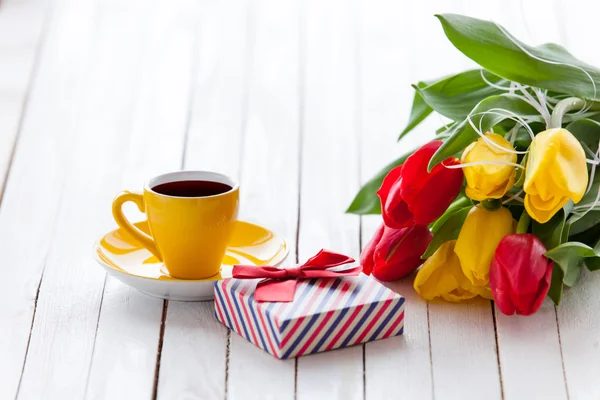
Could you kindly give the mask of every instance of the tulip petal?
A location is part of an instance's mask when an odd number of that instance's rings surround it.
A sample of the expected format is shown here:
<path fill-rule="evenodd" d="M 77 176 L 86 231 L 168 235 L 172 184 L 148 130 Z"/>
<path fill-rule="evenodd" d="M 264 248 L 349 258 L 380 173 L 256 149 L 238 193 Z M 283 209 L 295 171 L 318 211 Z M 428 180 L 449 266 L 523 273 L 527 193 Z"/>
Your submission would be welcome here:
<path fill-rule="evenodd" d="M 427 169 L 429 161 L 435 152 L 442 144 L 439 139 L 426 144 L 412 154 L 402 166 L 394 168 L 384 179 L 382 185 L 377 193 L 380 198 L 383 218 L 386 226 L 398 229 L 414 225 L 428 225 L 443 214 L 452 201 L 457 197 L 462 186 L 463 174 L 460 169 L 449 169 L 444 166 L 458 163 L 453 159 L 449 159 L 438 165 L 429 173 Z"/>
<path fill-rule="evenodd" d="M 566 129 L 549 129 L 536 135 L 531 144 L 527 165 L 527 170 L 524 185 L 525 195 L 525 207 L 532 218 L 541 223 L 545 223 L 561 208 L 571 199 L 577 204 L 586 192 L 588 181 L 588 174 L 584 150 L 578 140 Z"/>
<path fill-rule="evenodd" d="M 386 227 L 380 240 L 376 246 L 373 259 L 374 259 L 373 274 L 376 278 L 382 281 L 391 281 L 399 279 L 413 272 L 423 262 L 420 257 L 424 253 L 432 238 L 430 230 L 425 226 L 416 225 L 408 228 L 396 229 Z"/>
<path fill-rule="evenodd" d="M 433 155 L 442 144 L 441 140 L 435 140 L 427 143 L 409 157 L 407 159 L 405 163 L 405 169 L 403 173 L 403 188 L 402 195 L 405 200 L 410 203 L 418 194 L 429 179 L 427 170 L 429 162 Z"/>
<path fill-rule="evenodd" d="M 512 188 L 516 179 L 516 171 L 514 166 L 506 164 L 497 163 L 495 162 L 512 163 L 516 163 L 517 157 L 514 151 L 513 145 L 500 135 L 493 133 L 486 133 L 484 138 L 480 138 L 465 149 L 461 157 L 461 163 L 482 163 L 480 164 L 463 168 L 467 183 L 466 193 L 468 197 L 474 200 L 482 201 L 489 198 L 502 198 L 506 192 Z M 508 152 L 489 144 L 486 140 L 493 142 L 498 146 L 508 150 Z"/>
<path fill-rule="evenodd" d="M 411 210 L 414 216 L 414 223 L 419 224 L 426 225 L 440 217 L 459 194 L 463 183 L 463 172 L 459 169 L 449 169 L 440 164 L 435 167 L 426 183 L 414 198 L 411 206 Z"/>
<path fill-rule="evenodd" d="M 413 284 L 415 291 L 426 300 L 432 300 L 439 297 L 447 301 L 456 302 L 473 298 L 478 295 L 478 291 L 468 280 L 464 275 L 461 268 L 459 259 L 454 252 L 456 241 L 452 240 L 444 243 L 423 265 L 419 270 Z"/>
<path fill-rule="evenodd" d="M 524 189 L 527 193 L 529 188 L 537 179 L 538 175 L 544 171 L 552 161 L 556 154 L 557 150 L 555 145 L 550 142 L 550 134 L 552 130 L 548 130 L 537 134 L 531 144 L 526 166 L 526 174 L 524 184 Z"/>
<path fill-rule="evenodd" d="M 475 206 L 469 213 L 462 227 L 457 240 L 455 251 L 459 259 L 464 274 L 474 286 L 487 286 L 489 283 L 489 273 L 490 267 L 496 248 L 504 236 L 513 233 L 513 220 L 512 215 L 508 209 L 504 207 L 494 211 L 489 211 L 480 206 Z"/>
<path fill-rule="evenodd" d="M 395 228 L 401 228 L 413 224 L 413 216 L 406 203 L 400 195 L 401 186 L 403 181 L 403 177 L 404 165 L 400 165 L 390 171 L 384 179 L 380 188 L 377 193 L 380 198 L 382 211 L 382 215 L 385 225 Z"/>
<path fill-rule="evenodd" d="M 553 267 L 553 262 L 550 263 L 543 278 L 540 282 L 530 309 L 531 314 L 535 313 L 541 306 L 546 297 L 550 287 L 551 283 Z"/>
<path fill-rule="evenodd" d="M 533 219 L 542 224 L 548 222 L 554 215 L 559 210 L 570 200 L 566 197 L 558 197 L 552 200 L 554 203 L 553 207 L 549 207 L 546 205 L 539 207 L 543 202 L 539 196 L 530 194 L 525 194 L 524 204 L 525 208 L 528 213 Z"/>
<path fill-rule="evenodd" d="M 501 312 L 506 315 L 512 315 L 516 312 L 511 297 L 511 293 L 508 289 L 510 286 L 509 281 L 503 268 L 495 266 L 494 261 L 490 270 L 490 285 L 492 289 L 492 295 L 496 304 L 496 305 Z"/>
<path fill-rule="evenodd" d="M 556 140 L 560 142 L 560 150 L 555 160 L 556 170 L 561 171 L 569 193 L 575 203 L 579 202 L 585 193 L 588 182 L 588 175 L 585 152 L 577 139 L 566 129 L 560 129 Z"/>
<path fill-rule="evenodd" d="M 380 266 L 376 266 L 373 270 L 373 276 L 377 279 L 382 282 L 389 282 L 398 280 L 408 275 L 418 268 L 424 261 L 419 256 L 414 256 L 404 260 L 403 264 L 398 264 L 394 265 L 390 264 L 385 264 Z"/>
<path fill-rule="evenodd" d="M 398 181 L 402 178 L 403 165 L 399 165 L 391 170 L 386 176 L 383 181 L 381 186 L 377 193 L 383 204 L 385 202 L 392 186 Z"/>
<path fill-rule="evenodd" d="M 374 265 L 374 254 L 377 243 L 379 243 L 384 232 L 385 226 L 382 222 L 372 238 L 362 251 L 360 257 L 361 266 L 363 267 L 363 271 L 366 275 L 370 275 Z"/>
<path fill-rule="evenodd" d="M 544 255 L 546 249 L 539 239 L 531 234 L 511 234 L 502 239 L 496 250 L 490 273 L 490 285 L 494 299 L 500 311 L 508 315 L 515 313 L 522 315 L 530 315 L 536 312 L 542 304 L 550 286 L 553 264 Z"/>
<path fill-rule="evenodd" d="M 568 197 L 563 197 L 555 196 L 545 199 L 541 196 L 530 196 L 531 205 L 536 209 L 543 211 L 550 211 L 554 210 L 553 214 L 565 204 L 568 202 Z"/>

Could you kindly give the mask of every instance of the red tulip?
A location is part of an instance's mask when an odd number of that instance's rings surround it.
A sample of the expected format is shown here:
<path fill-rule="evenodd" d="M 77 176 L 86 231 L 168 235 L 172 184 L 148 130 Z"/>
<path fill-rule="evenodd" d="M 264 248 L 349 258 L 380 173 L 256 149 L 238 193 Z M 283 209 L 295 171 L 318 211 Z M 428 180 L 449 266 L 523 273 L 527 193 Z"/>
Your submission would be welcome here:
<path fill-rule="evenodd" d="M 431 173 L 427 173 L 427 166 L 432 156 L 441 145 L 443 141 L 435 140 L 423 146 L 409 157 L 404 164 L 391 170 L 385 178 L 380 189 L 377 193 L 380 198 L 383 218 L 386 225 L 393 228 L 400 228 L 412 225 L 427 225 L 439 218 L 458 195 L 462 187 L 463 181 L 463 173 L 461 168 L 449 169 L 444 166 L 457 165 L 458 161 L 451 157 L 434 167 Z"/>
<path fill-rule="evenodd" d="M 532 234 L 511 234 L 503 238 L 496 249 L 490 270 L 490 288 L 495 302 L 501 312 L 508 315 L 516 313 L 520 315 L 531 315 L 539 309 L 550 287 L 553 266 L 553 262 L 544 256 L 546 249 L 540 240 Z"/>
<path fill-rule="evenodd" d="M 391 281 L 399 279 L 413 272 L 423 261 L 420 257 L 426 250 L 432 238 L 432 234 L 426 226 L 417 225 L 400 229 L 389 228 L 382 224 L 361 254 L 361 263 L 363 267 L 363 272 L 368 275 L 372 273 L 374 277 L 381 281 Z"/>

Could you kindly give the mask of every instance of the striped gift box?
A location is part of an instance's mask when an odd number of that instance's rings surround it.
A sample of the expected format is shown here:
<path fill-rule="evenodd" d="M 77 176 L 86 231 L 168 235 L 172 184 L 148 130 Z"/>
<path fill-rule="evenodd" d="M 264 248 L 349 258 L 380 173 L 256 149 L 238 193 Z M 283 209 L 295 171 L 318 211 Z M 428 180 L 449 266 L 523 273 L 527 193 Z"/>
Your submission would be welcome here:
<path fill-rule="evenodd" d="M 404 298 L 368 276 L 362 274 L 352 277 L 304 280 L 297 283 L 294 301 L 289 303 L 276 303 L 258 302 L 254 300 L 254 291 L 258 280 L 229 279 L 215 282 L 215 313 L 218 320 L 257 346 L 278 358 L 282 359 L 335 349 L 402 334 L 404 323 Z"/>

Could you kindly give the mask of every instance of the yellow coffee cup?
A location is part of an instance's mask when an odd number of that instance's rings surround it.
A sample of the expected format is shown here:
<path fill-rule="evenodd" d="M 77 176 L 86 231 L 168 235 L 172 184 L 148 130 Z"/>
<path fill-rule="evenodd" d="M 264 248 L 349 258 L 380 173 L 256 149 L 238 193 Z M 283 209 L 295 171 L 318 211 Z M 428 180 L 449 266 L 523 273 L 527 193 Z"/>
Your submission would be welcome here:
<path fill-rule="evenodd" d="M 239 206 L 239 185 L 235 180 L 220 173 L 205 171 L 181 171 L 160 175 L 151 179 L 145 184 L 143 194 L 127 191 L 119 193 L 113 201 L 112 208 L 113 217 L 119 226 L 130 234 L 161 261 L 172 277 L 183 279 L 200 279 L 210 277 L 220 272 L 221 263 L 234 228 Z M 129 201 L 135 203 L 140 211 L 146 214 L 150 231 L 150 235 L 143 232 L 130 223 L 123 214 L 122 205 Z"/>

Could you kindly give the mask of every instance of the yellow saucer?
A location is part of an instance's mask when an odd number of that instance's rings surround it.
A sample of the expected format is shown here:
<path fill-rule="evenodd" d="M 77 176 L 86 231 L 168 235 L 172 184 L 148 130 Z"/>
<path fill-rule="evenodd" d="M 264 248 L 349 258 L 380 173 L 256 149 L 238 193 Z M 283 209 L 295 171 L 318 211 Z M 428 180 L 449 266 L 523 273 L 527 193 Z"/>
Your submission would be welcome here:
<path fill-rule="evenodd" d="M 128 285 L 144 293 L 155 297 L 180 301 L 200 301 L 213 299 L 213 286 L 215 281 L 226 278 L 231 277 L 232 266 L 238 264 L 264 266 L 262 265 L 278 265 L 287 257 L 289 249 L 285 240 L 280 236 L 264 227 L 243 221 L 238 221 L 232 238 L 222 265 L 221 273 L 209 278 L 198 280 L 186 280 L 174 278 L 168 275 L 163 264 L 130 235 L 122 229 L 116 229 L 106 234 L 94 244 L 94 254 L 97 261 L 105 268 L 107 272 Z M 134 224 L 142 230 L 148 232 L 147 222 L 143 221 Z"/>

